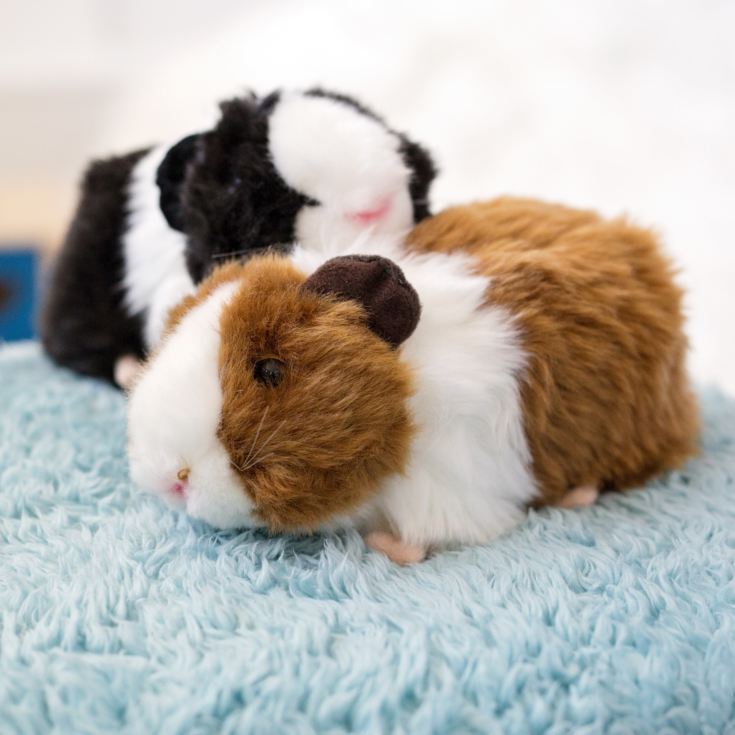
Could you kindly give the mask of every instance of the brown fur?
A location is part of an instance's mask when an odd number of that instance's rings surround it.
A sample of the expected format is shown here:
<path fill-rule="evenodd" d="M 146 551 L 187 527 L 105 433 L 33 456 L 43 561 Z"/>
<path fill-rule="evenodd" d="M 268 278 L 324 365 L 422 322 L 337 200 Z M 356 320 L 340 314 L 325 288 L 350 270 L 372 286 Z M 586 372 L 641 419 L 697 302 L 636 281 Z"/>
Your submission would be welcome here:
<path fill-rule="evenodd" d="M 678 466 L 694 452 L 698 426 L 697 409 L 685 372 L 686 339 L 683 333 L 682 294 L 674 282 L 671 265 L 662 254 L 653 235 L 622 220 L 606 221 L 592 213 L 530 200 L 503 198 L 494 201 L 450 208 L 418 225 L 409 237 L 409 248 L 421 251 L 470 252 L 477 261 L 477 272 L 492 279 L 486 303 L 504 307 L 516 318 L 529 359 L 521 387 L 525 429 L 533 460 L 533 468 L 544 502 L 557 503 L 571 487 L 590 484 L 627 488 L 641 483 L 661 472 Z"/>
<path fill-rule="evenodd" d="M 266 256 L 219 270 L 200 293 L 172 316 L 172 327 L 183 312 L 223 282 L 237 277 L 246 283 L 222 312 L 220 362 L 223 408 L 219 436 L 256 507 L 258 515 L 272 529 L 311 529 L 331 516 L 351 510 L 378 489 L 383 478 L 404 468 L 413 430 L 406 406 L 412 388 L 408 368 L 400 362 L 397 352 L 368 329 L 362 306 L 301 289 L 306 277 L 285 260 Z M 287 375 L 277 387 L 263 386 L 252 377 L 255 361 L 274 357 L 286 363 Z"/>

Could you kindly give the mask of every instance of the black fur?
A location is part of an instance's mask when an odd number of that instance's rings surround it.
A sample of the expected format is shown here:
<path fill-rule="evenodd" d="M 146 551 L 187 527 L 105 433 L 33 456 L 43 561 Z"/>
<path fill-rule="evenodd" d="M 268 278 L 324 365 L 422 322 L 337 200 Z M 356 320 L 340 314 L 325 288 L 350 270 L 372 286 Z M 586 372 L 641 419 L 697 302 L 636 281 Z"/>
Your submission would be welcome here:
<path fill-rule="evenodd" d="M 352 108 L 361 114 L 374 120 L 389 129 L 384 120 L 372 110 L 350 96 L 318 87 L 314 87 L 304 92 L 305 96 L 328 99 L 342 103 Z"/>
<path fill-rule="evenodd" d="M 309 199 L 286 185 L 277 173 L 270 158 L 268 147 L 268 116 L 254 97 L 232 99 L 221 104 L 221 117 L 215 129 L 200 136 L 196 155 L 191 156 L 182 197 L 182 221 L 188 237 L 187 266 L 195 282 L 203 279 L 214 266 L 231 257 L 243 258 L 265 250 L 287 253 L 292 249 L 296 216 L 302 207 L 311 203 Z"/>
<path fill-rule="evenodd" d="M 142 326 L 141 318 L 128 316 L 122 304 L 123 294 L 121 286 L 124 265 L 121 239 L 126 226 L 127 189 L 133 167 L 148 150 L 142 150 L 123 156 L 93 162 L 85 174 L 81 188 L 81 200 L 50 279 L 40 317 L 40 333 L 45 350 L 57 363 L 81 373 L 113 381 L 114 367 L 117 358 L 128 353 L 143 357 Z"/>
<path fill-rule="evenodd" d="M 399 151 L 404 161 L 412 173 L 409 185 L 409 191 L 412 201 L 414 222 L 418 223 L 430 215 L 429 202 L 429 190 L 432 182 L 438 173 L 432 158 L 426 149 L 399 133 L 401 141 Z"/>
<path fill-rule="evenodd" d="M 156 176 L 156 183 L 160 191 L 160 208 L 170 227 L 183 232 L 185 226 L 182 211 L 182 189 L 186 176 L 188 165 L 196 154 L 201 135 L 195 134 L 186 137 L 170 148 L 159 166 Z"/>

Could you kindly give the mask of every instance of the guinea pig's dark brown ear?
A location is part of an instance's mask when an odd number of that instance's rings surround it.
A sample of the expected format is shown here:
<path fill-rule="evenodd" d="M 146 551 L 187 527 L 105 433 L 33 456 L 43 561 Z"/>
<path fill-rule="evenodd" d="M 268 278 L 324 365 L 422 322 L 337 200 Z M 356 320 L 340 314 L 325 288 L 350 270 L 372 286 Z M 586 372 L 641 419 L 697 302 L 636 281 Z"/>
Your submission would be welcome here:
<path fill-rule="evenodd" d="M 421 307 L 417 293 L 406 279 L 401 269 L 389 259 L 373 255 L 353 255 L 338 257 L 328 260 L 305 281 L 301 288 L 320 294 L 358 301 L 365 309 L 368 319 L 368 325 L 371 330 L 393 347 L 397 347 L 411 335 L 418 323 Z"/>
<path fill-rule="evenodd" d="M 160 193 L 159 202 L 161 210 L 170 227 L 183 232 L 184 225 L 182 214 L 182 187 L 184 183 L 188 164 L 192 161 L 197 152 L 201 134 L 194 134 L 184 138 L 169 149 L 158 168 L 156 174 L 156 182 Z"/>

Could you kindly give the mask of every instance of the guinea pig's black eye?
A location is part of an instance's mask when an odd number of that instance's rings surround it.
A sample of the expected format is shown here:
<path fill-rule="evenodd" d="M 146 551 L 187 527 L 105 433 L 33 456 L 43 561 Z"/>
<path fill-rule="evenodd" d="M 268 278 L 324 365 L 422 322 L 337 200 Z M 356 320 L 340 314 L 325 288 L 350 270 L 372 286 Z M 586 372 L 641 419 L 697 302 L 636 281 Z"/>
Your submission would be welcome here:
<path fill-rule="evenodd" d="M 285 364 L 280 360 L 273 358 L 267 358 L 256 362 L 253 371 L 253 376 L 260 384 L 270 387 L 276 387 L 282 380 L 285 375 Z"/>
<path fill-rule="evenodd" d="M 229 179 L 227 187 L 227 191 L 229 194 L 233 194 L 239 191 L 241 187 L 242 183 L 242 177 L 234 173 Z"/>

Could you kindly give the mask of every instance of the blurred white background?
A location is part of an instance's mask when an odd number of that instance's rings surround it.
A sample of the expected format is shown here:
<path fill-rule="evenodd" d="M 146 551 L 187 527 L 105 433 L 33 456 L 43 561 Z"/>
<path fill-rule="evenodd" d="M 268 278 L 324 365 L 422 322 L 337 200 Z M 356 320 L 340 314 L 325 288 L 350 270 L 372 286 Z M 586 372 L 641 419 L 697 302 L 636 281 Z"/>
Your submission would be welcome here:
<path fill-rule="evenodd" d="M 358 96 L 433 150 L 443 170 L 434 190 L 434 207 L 507 193 L 537 196 L 615 214 L 626 213 L 642 224 L 655 226 L 682 270 L 681 281 L 687 286 L 693 371 L 697 380 L 719 382 L 735 394 L 735 243 L 735 4 L 729 0 L 646 2 L 627 0 L 551 3 L 521 1 L 449 2 L 343 1 L 145 0 L 0 0 L 0 238 L 31 238 L 50 248 L 58 243 L 74 203 L 74 187 L 86 159 L 185 134 L 213 116 L 214 101 L 250 88 L 263 92 L 279 86 L 328 85 Z"/>

